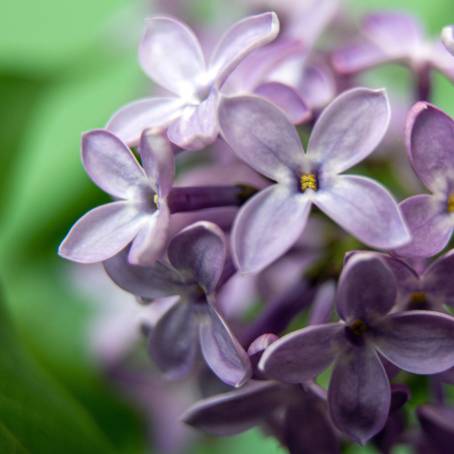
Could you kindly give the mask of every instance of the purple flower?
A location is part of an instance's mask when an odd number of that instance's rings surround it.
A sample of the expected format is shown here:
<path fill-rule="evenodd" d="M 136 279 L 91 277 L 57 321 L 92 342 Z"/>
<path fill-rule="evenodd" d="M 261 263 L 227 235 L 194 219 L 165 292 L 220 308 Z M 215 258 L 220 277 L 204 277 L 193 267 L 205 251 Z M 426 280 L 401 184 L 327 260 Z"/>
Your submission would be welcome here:
<path fill-rule="evenodd" d="M 214 304 L 214 293 L 222 275 L 226 256 L 226 246 L 223 233 L 216 225 L 206 222 L 198 222 L 180 232 L 169 243 L 167 252 L 168 262 L 156 262 L 152 267 L 142 267 L 129 264 L 126 250 L 105 262 L 105 269 L 114 282 L 122 288 L 144 300 L 151 301 L 165 297 L 178 295 L 179 299 L 157 322 L 150 330 L 150 354 L 160 369 L 171 378 L 176 378 L 184 375 L 190 371 L 197 356 L 200 346 L 202 354 L 208 365 L 219 378 L 230 385 L 239 386 L 247 381 L 251 373 L 250 362 L 246 353 L 232 334 Z"/>
<path fill-rule="evenodd" d="M 222 37 L 207 63 L 198 40 L 191 30 L 181 22 L 169 17 L 156 17 L 147 21 L 146 29 L 139 48 L 139 61 L 146 74 L 155 82 L 175 95 L 171 97 L 147 98 L 132 103 L 122 108 L 110 119 L 107 128 L 116 134 L 129 144 L 137 142 L 143 130 L 149 128 L 164 128 L 169 126 L 167 133 L 170 140 L 182 148 L 199 149 L 214 141 L 218 134 L 218 126 L 216 116 L 218 101 L 218 90 L 240 61 L 253 50 L 273 40 L 278 35 L 279 25 L 277 16 L 273 13 L 267 13 L 249 17 L 234 24 Z"/>
<path fill-rule="evenodd" d="M 452 406 L 432 405 L 422 405 L 417 410 L 417 414 L 422 430 L 422 436 L 419 442 L 419 448 L 418 452 L 431 452 L 439 454 L 451 454 L 454 441 L 454 409 Z"/>
<path fill-rule="evenodd" d="M 449 79 L 454 80 L 454 61 L 440 42 L 432 42 L 425 39 L 421 24 L 414 18 L 403 13 L 389 12 L 378 12 L 365 17 L 361 28 L 362 40 L 337 51 L 333 55 L 333 63 L 336 70 L 343 74 L 354 74 L 384 63 L 396 62 L 405 64 L 418 73 L 430 69 L 436 69 L 446 75 Z"/>
<path fill-rule="evenodd" d="M 411 257 L 429 257 L 441 251 L 448 243 L 454 228 L 454 120 L 433 105 L 423 102 L 419 102 L 413 106 L 407 117 L 406 144 L 409 158 L 415 172 L 421 181 L 432 193 L 413 196 L 403 201 L 400 205 L 401 209 L 412 235 L 412 242 L 396 250 L 399 255 Z"/>
<path fill-rule="evenodd" d="M 334 368 L 329 385 L 328 398 L 331 417 L 338 428 L 355 440 L 364 443 L 384 427 L 390 408 L 390 387 L 388 377 L 379 356 L 381 355 L 398 367 L 409 372 L 420 374 L 434 374 L 454 366 L 454 319 L 444 314 L 426 311 L 392 312 L 397 291 L 394 275 L 381 258 L 373 254 L 364 253 L 355 255 L 348 260 L 341 274 L 337 293 L 336 306 L 342 321 L 307 327 L 285 336 L 271 345 L 265 352 L 259 364 L 266 376 L 288 383 L 301 383 L 315 377 L 334 362 Z"/>
<path fill-rule="evenodd" d="M 442 42 L 447 50 L 453 55 L 454 55 L 454 26 L 452 25 L 448 25 L 450 26 L 447 26 L 442 29 L 441 38 Z"/>
<path fill-rule="evenodd" d="M 83 216 L 72 228 L 60 246 L 59 253 L 63 258 L 82 263 L 91 263 L 103 261 L 113 256 L 132 242 L 129 252 L 129 259 L 131 263 L 146 265 L 152 263 L 161 256 L 165 249 L 169 219 L 169 211 L 167 203 L 167 197 L 172 185 L 174 173 L 174 157 L 168 141 L 158 135 L 143 133 L 139 149 L 143 167 L 139 163 L 127 146 L 118 138 L 107 130 L 94 130 L 82 135 L 82 160 L 85 170 L 93 181 L 102 189 L 118 200 L 93 209 Z"/>
<path fill-rule="evenodd" d="M 282 112 L 264 100 L 250 96 L 223 98 L 219 108 L 219 120 L 224 138 L 238 155 L 242 159 L 259 172 L 277 183 L 258 193 L 243 206 L 236 219 L 232 234 L 233 256 L 241 272 L 258 272 L 274 261 L 293 245 L 303 232 L 313 203 L 351 234 L 372 247 L 388 249 L 397 247 L 409 241 L 410 237 L 397 205 L 388 191 L 371 179 L 359 176 L 339 175 L 345 170 L 355 165 L 372 152 L 386 132 L 390 114 L 388 101 L 384 91 L 359 88 L 344 93 L 334 100 L 322 113 L 313 130 L 308 147 L 308 152 L 304 153 L 298 134 Z"/>

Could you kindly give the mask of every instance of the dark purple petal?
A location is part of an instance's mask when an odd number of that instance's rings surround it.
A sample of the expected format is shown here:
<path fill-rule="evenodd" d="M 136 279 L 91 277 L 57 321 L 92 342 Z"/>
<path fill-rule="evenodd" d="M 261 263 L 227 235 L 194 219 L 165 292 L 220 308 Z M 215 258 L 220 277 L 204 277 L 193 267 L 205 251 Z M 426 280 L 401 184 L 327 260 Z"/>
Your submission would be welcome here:
<path fill-rule="evenodd" d="M 417 408 L 417 415 L 428 443 L 428 448 L 435 454 L 451 454 L 454 441 L 454 411 L 452 407 L 429 405 L 425 405 Z"/>
<path fill-rule="evenodd" d="M 146 177 L 145 173 L 130 150 L 123 142 L 110 132 L 106 130 L 93 130 L 83 135 L 82 140 L 82 159 L 84 167 L 92 180 L 102 189 L 113 196 L 124 199 L 133 198 L 137 195 L 137 189 L 146 183 Z"/>
<path fill-rule="evenodd" d="M 430 104 L 423 102 L 419 102 L 413 106 L 407 117 L 406 136 L 407 148 L 414 169 L 421 181 L 433 192 L 438 192 L 445 189 L 446 181 L 453 176 L 454 168 L 454 123 L 453 119 L 436 107 Z"/>
<path fill-rule="evenodd" d="M 167 196 L 172 187 L 174 178 L 175 168 L 175 161 L 172 147 L 168 140 L 160 134 L 149 130 L 142 133 L 139 150 L 143 168 L 151 182 L 154 190 L 158 193 L 161 198 Z"/>
<path fill-rule="evenodd" d="M 448 243 L 451 236 L 454 225 L 448 213 L 442 213 L 440 201 L 436 197 L 426 194 L 409 197 L 400 204 L 400 208 L 410 231 L 412 237 L 409 243 L 395 250 L 396 253 L 405 257 L 430 257 L 441 251 Z"/>
<path fill-rule="evenodd" d="M 170 379 L 177 379 L 185 376 L 191 369 L 198 351 L 197 334 L 197 319 L 192 305 L 184 301 L 175 303 L 158 321 L 156 325 L 151 329 L 149 341 L 149 351 L 153 360 L 161 371 Z"/>
<path fill-rule="evenodd" d="M 153 265 L 164 254 L 168 236 L 170 216 L 167 206 L 161 202 L 160 210 L 151 215 L 146 216 L 146 220 L 132 243 L 129 253 L 129 262 L 134 265 L 149 266 Z"/>
<path fill-rule="evenodd" d="M 440 306 L 445 304 L 453 306 L 454 304 L 454 281 L 453 277 L 454 263 L 454 250 L 451 251 L 434 261 L 424 273 L 423 275 L 424 291 L 430 295 L 431 300 L 436 300 L 440 305 Z"/>
<path fill-rule="evenodd" d="M 259 368 L 264 372 L 265 376 L 285 382 L 290 383 L 300 383 L 314 378 L 329 366 L 333 361 L 338 351 L 339 335 L 344 328 L 344 325 L 339 323 L 329 323 L 329 324 L 310 326 L 300 330 L 290 333 L 274 343 L 265 351 L 259 363 Z"/>
<path fill-rule="evenodd" d="M 273 185 L 257 194 L 244 205 L 239 212 L 235 221 L 232 232 L 232 254 L 239 269 L 243 272 L 259 272 L 287 251 L 297 240 L 301 235 L 306 224 L 311 205 L 309 199 L 300 194 L 295 194 L 289 189 L 282 185 Z"/>
<path fill-rule="evenodd" d="M 204 56 L 197 39 L 191 30 L 184 24 L 170 17 L 155 17 L 147 20 L 146 27 L 139 49 L 139 60 L 144 71 L 158 84 L 170 91 L 181 96 L 189 96 L 196 91 L 205 71 Z"/>
<path fill-rule="evenodd" d="M 358 252 L 351 257 L 344 266 L 340 278 L 337 291 L 337 297 L 336 301 L 338 314 L 344 319 L 348 321 L 352 321 L 358 319 L 364 321 L 371 321 L 389 312 L 395 303 L 397 292 L 397 287 L 394 275 L 383 259 L 376 254 L 365 252 Z"/>
<path fill-rule="evenodd" d="M 103 205 L 93 209 L 87 213 L 75 223 L 59 247 L 59 255 L 70 260 L 82 263 L 94 263 L 106 260 L 120 251 L 130 243 L 146 223 L 146 217 L 128 202 L 120 201 Z"/>
<path fill-rule="evenodd" d="M 378 356 L 373 349 L 364 346 L 360 347 L 352 347 L 340 355 L 337 360 L 331 378 L 328 394 L 328 399 L 331 417 L 335 425 L 344 433 L 359 443 L 364 444 L 384 427 L 389 413 L 391 396 L 388 378 Z"/>
<path fill-rule="evenodd" d="M 107 129 L 116 135 L 129 145 L 136 145 L 139 141 L 141 135 L 143 131 L 149 128 L 159 129 L 164 129 L 181 114 L 183 105 L 182 99 L 173 97 L 161 97 L 157 98 L 147 98 L 132 102 L 119 109 L 110 119 L 106 126 Z"/>
<path fill-rule="evenodd" d="M 365 177 L 349 175 L 338 175 L 313 195 L 313 203 L 348 232 L 367 245 L 375 248 L 390 249 L 409 243 L 410 235 L 398 206 L 390 193 L 382 186 L 371 179 Z"/>
<path fill-rule="evenodd" d="M 266 44 L 275 39 L 279 32 L 279 21 L 277 16 L 273 11 L 262 14 L 248 17 L 237 22 L 225 32 L 214 51 L 210 60 L 210 69 L 215 75 L 218 85 L 222 85 L 224 81 L 238 64 L 249 54 L 255 49 Z"/>
<path fill-rule="evenodd" d="M 388 99 L 384 90 L 374 90 L 363 88 L 356 88 L 343 93 L 324 109 L 313 129 L 308 146 L 308 155 L 316 162 L 321 164 L 323 170 L 338 173 L 342 172 L 360 162 L 374 150 L 382 139 L 388 127 L 390 116 L 390 108 Z"/>
<path fill-rule="evenodd" d="M 265 98 L 283 110 L 286 114 L 290 122 L 294 124 L 299 124 L 308 120 L 311 116 L 311 112 L 295 89 L 279 82 L 265 82 L 258 86 L 254 91 L 254 93 Z"/>
<path fill-rule="evenodd" d="M 168 247 L 168 256 L 171 264 L 189 280 L 192 279 L 203 287 L 206 293 L 213 292 L 218 282 L 223 270 L 226 256 L 226 249 L 225 238 L 223 233 L 218 226 L 212 223 L 202 221 L 194 224 L 184 229 L 171 240 Z"/>
<path fill-rule="evenodd" d="M 219 108 L 219 120 L 222 133 L 225 140 L 240 158 L 260 173 L 276 181 L 287 181 L 293 178 L 292 170 L 299 173 L 305 160 L 303 148 L 296 130 L 282 111 L 266 100 L 253 96 L 237 96 L 222 99 Z"/>
<path fill-rule="evenodd" d="M 213 372 L 224 382 L 232 386 L 238 387 L 243 385 L 252 376 L 252 371 L 250 361 L 247 354 L 235 338 L 222 318 L 210 304 L 206 304 L 206 314 L 200 314 L 199 321 L 199 334 L 201 350 L 206 362 Z"/>
<path fill-rule="evenodd" d="M 401 369 L 418 374 L 433 374 L 444 371 L 454 366 L 454 318 L 444 314 L 420 310 L 392 314 L 386 317 L 376 328 L 376 333 L 373 339 L 374 343 L 384 357 Z"/>
<path fill-rule="evenodd" d="M 285 386 L 272 381 L 250 381 L 243 388 L 202 400 L 198 402 L 186 411 L 181 418 L 185 423 L 210 434 L 220 436 L 224 436 L 238 434 L 255 426 L 268 417 L 272 411 L 285 404 L 288 392 Z"/>

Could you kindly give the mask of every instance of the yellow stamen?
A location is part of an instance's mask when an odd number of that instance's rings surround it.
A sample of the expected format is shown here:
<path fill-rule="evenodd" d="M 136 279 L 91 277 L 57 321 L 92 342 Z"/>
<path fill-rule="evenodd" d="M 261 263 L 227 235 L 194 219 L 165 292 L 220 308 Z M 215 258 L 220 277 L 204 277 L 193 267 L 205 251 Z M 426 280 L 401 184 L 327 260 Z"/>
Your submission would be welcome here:
<path fill-rule="evenodd" d="M 319 188 L 317 188 L 317 183 L 316 176 L 311 173 L 307 173 L 309 174 L 304 174 L 300 177 L 300 181 L 301 189 L 303 192 L 308 189 L 311 189 L 315 191 Z"/>
<path fill-rule="evenodd" d="M 454 193 L 452 194 L 450 194 L 448 198 L 448 212 L 450 213 L 454 213 Z"/>
<path fill-rule="evenodd" d="M 423 305 L 427 302 L 425 293 L 421 291 L 416 291 L 411 293 L 409 297 L 410 303 L 412 305 L 419 306 Z"/>
<path fill-rule="evenodd" d="M 159 208 L 159 199 L 158 194 L 154 194 L 153 199 L 153 201 L 157 208 L 158 206 Z"/>

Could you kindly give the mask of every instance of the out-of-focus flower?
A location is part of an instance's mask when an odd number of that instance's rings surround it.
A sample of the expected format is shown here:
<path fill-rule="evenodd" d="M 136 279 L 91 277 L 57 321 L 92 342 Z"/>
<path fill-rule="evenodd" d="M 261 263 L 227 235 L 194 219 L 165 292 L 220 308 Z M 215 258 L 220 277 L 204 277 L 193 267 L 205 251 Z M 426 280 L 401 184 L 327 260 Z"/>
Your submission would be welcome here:
<path fill-rule="evenodd" d="M 226 246 L 223 233 L 216 225 L 205 222 L 199 222 L 183 230 L 170 241 L 167 252 L 169 263 L 156 262 L 152 267 L 142 267 L 129 264 L 126 250 L 105 262 L 106 271 L 116 284 L 131 293 L 148 301 L 171 296 L 178 295 L 179 299 L 159 320 L 150 330 L 150 354 L 160 369 L 171 378 L 181 377 L 190 371 L 198 354 L 199 346 L 208 365 L 219 378 L 230 385 L 239 386 L 247 381 L 251 373 L 251 366 L 246 353 L 235 338 L 214 306 L 214 292 L 222 276 L 226 255 Z"/>
<path fill-rule="evenodd" d="M 278 35 L 279 25 L 277 16 L 273 13 L 267 13 L 249 17 L 236 23 L 226 32 L 217 45 L 207 64 L 199 42 L 191 30 L 181 22 L 168 17 L 158 17 L 148 20 L 144 36 L 139 47 L 139 58 L 142 68 L 152 80 L 175 95 L 172 97 L 148 98 L 134 102 L 120 109 L 109 121 L 107 128 L 116 134 L 129 144 L 135 144 L 145 128 L 168 128 L 167 133 L 170 140 L 180 147 L 190 149 L 199 149 L 214 141 L 218 134 L 217 111 L 219 89 L 233 70 L 251 51 L 273 40 Z"/>
<path fill-rule="evenodd" d="M 432 193 L 413 196 L 403 201 L 400 205 L 401 209 L 412 235 L 412 239 L 410 243 L 396 250 L 399 255 L 413 257 L 429 257 L 441 251 L 449 243 L 454 227 L 454 120 L 435 106 L 419 101 L 409 112 L 407 120 L 406 143 L 410 161 L 416 174 L 422 182 Z"/>
<path fill-rule="evenodd" d="M 117 137 L 107 130 L 95 130 L 85 134 L 82 139 L 82 160 L 85 170 L 93 181 L 102 189 L 119 200 L 98 207 L 85 214 L 72 228 L 60 246 L 59 253 L 63 258 L 82 263 L 101 262 L 113 256 L 132 242 L 129 252 L 129 259 L 131 263 L 146 265 L 152 263 L 161 256 L 165 248 L 170 215 L 167 201 L 167 197 L 172 186 L 174 171 L 174 160 L 173 153 L 167 140 L 158 135 L 143 133 L 139 149 L 143 167 L 139 163 L 127 146 Z"/>
<path fill-rule="evenodd" d="M 336 301 L 337 310 L 342 320 L 338 322 L 312 326 L 294 332 L 273 343 L 265 352 L 260 361 L 259 366 L 266 376 L 288 383 L 302 383 L 315 377 L 334 362 L 334 368 L 329 385 L 328 398 L 331 417 L 338 428 L 355 440 L 364 443 L 384 427 L 390 408 L 390 387 L 388 377 L 380 359 L 379 354 L 401 369 L 418 374 L 432 374 L 446 370 L 454 365 L 454 318 L 440 313 L 425 311 L 392 312 L 395 303 L 397 288 L 394 276 L 383 260 L 372 253 L 356 254 L 347 261 L 340 278 Z"/>
<path fill-rule="evenodd" d="M 451 454 L 454 441 L 454 408 L 440 405 L 423 405 L 417 409 L 418 418 L 423 432 L 423 436 L 418 444 L 419 453 L 430 452 L 441 454 Z"/>
<path fill-rule="evenodd" d="M 408 242 L 410 237 L 397 205 L 388 191 L 373 180 L 361 176 L 340 175 L 340 173 L 358 163 L 373 151 L 382 138 L 387 128 L 390 114 L 387 98 L 383 90 L 371 90 L 360 88 L 343 93 L 325 109 L 314 127 L 306 155 L 296 131 L 282 112 L 266 101 L 256 97 L 247 96 L 224 98 L 219 107 L 219 119 L 223 136 L 238 156 L 262 174 L 277 182 L 257 194 L 242 207 L 235 221 L 232 233 L 233 257 L 242 272 L 258 272 L 278 258 L 294 244 L 303 232 L 312 204 L 314 204 L 349 232 L 370 246 L 387 249 L 395 248 Z"/>
<path fill-rule="evenodd" d="M 454 55 L 454 25 L 450 25 L 443 28 L 441 34 L 441 39 L 444 45 L 448 51 L 449 52 L 453 55 Z"/>

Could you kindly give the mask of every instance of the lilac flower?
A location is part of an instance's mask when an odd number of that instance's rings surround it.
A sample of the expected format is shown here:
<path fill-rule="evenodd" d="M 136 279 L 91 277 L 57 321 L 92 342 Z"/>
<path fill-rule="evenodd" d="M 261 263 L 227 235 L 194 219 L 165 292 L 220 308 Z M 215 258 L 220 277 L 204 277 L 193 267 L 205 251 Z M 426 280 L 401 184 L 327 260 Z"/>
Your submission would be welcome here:
<path fill-rule="evenodd" d="M 172 379 L 185 375 L 192 367 L 200 345 L 202 354 L 209 366 L 219 378 L 230 385 L 239 386 L 246 382 L 251 373 L 249 360 L 246 353 L 239 344 L 214 306 L 214 293 L 222 275 L 226 254 L 226 247 L 223 233 L 216 225 L 206 222 L 199 222 L 183 230 L 170 241 L 167 252 L 169 263 L 157 262 L 152 267 L 142 267 L 129 264 L 126 250 L 105 262 L 105 269 L 114 282 L 122 288 L 135 295 L 149 301 L 175 295 L 179 295 L 179 299 L 150 330 L 150 354 L 160 369 Z"/>
<path fill-rule="evenodd" d="M 417 409 L 417 414 L 422 430 L 422 436 L 418 446 L 418 452 L 433 452 L 439 454 L 451 454 L 454 441 L 454 409 L 452 406 L 432 405 L 423 405 Z"/>
<path fill-rule="evenodd" d="M 312 204 L 318 207 L 350 233 L 372 247 L 388 249 L 397 247 L 409 241 L 410 237 L 397 205 L 388 191 L 371 179 L 340 173 L 358 163 L 373 151 L 385 133 L 389 118 L 389 105 L 384 92 L 359 88 L 344 93 L 337 98 L 324 110 L 314 128 L 305 154 L 296 131 L 281 112 L 265 100 L 249 96 L 224 98 L 219 107 L 219 119 L 223 136 L 240 158 L 261 173 L 277 183 L 258 193 L 243 206 L 236 219 L 232 233 L 233 256 L 241 272 L 258 272 L 274 261 L 293 245 L 303 232 Z"/>
<path fill-rule="evenodd" d="M 333 63 L 336 70 L 343 74 L 353 74 L 384 63 L 396 62 L 405 64 L 419 74 L 435 68 L 451 80 L 454 80 L 454 62 L 442 44 L 438 41 L 434 43 L 425 39 L 422 27 L 413 17 L 401 13 L 391 12 L 378 12 L 366 16 L 361 27 L 363 39 L 357 43 L 334 52 L 333 57 Z"/>
<path fill-rule="evenodd" d="M 129 259 L 131 263 L 146 265 L 152 263 L 160 257 L 164 251 L 169 221 L 169 209 L 167 203 L 167 197 L 172 186 L 174 171 L 174 156 L 169 143 L 159 135 L 142 134 L 139 150 L 143 166 L 141 167 L 129 148 L 118 138 L 107 130 L 94 130 L 84 134 L 82 141 L 82 161 L 86 171 L 95 184 L 118 200 L 93 209 L 83 216 L 72 228 L 60 246 L 59 253 L 63 258 L 82 263 L 91 263 L 103 261 L 113 256 L 132 242 L 129 252 Z"/>
<path fill-rule="evenodd" d="M 175 95 L 171 97 L 147 98 L 132 103 L 119 110 L 108 123 L 107 128 L 116 134 L 128 144 L 134 144 L 139 138 L 143 130 L 149 128 L 168 128 L 167 133 L 170 140 L 182 148 L 199 149 L 215 140 L 218 134 L 218 125 L 216 119 L 219 89 L 229 75 L 243 58 L 256 48 L 270 42 L 277 36 L 279 29 L 278 17 L 273 13 L 267 13 L 249 17 L 236 23 L 226 32 L 217 45 L 207 64 L 198 40 L 190 29 L 182 23 L 169 17 L 156 17 L 147 21 L 146 29 L 139 50 L 139 60 L 144 71 L 153 81 Z"/>
<path fill-rule="evenodd" d="M 453 55 L 454 55 L 454 26 L 452 25 L 448 25 L 450 26 L 447 26 L 442 29 L 441 38 L 442 42 L 447 50 Z"/>
<path fill-rule="evenodd" d="M 259 364 L 266 376 L 288 383 L 301 383 L 315 377 L 334 362 L 334 368 L 329 386 L 328 399 L 332 420 L 339 429 L 355 440 L 364 443 L 384 427 L 390 408 L 390 387 L 388 378 L 379 356 L 381 355 L 401 369 L 418 374 L 432 374 L 446 370 L 454 365 L 454 318 L 440 313 L 421 311 L 392 312 L 397 290 L 395 279 L 391 271 L 382 259 L 373 254 L 356 254 L 347 261 L 340 278 L 336 302 L 337 310 L 341 318 L 340 322 L 310 326 L 292 333 L 273 343 L 265 352 Z"/>
<path fill-rule="evenodd" d="M 403 201 L 400 206 L 405 219 L 412 234 L 412 242 L 396 250 L 399 255 L 411 257 L 429 257 L 441 251 L 449 243 L 454 227 L 454 120 L 433 105 L 419 101 L 410 111 L 407 118 L 406 143 L 410 161 L 416 174 L 422 182 L 432 193 L 413 196 Z"/>

